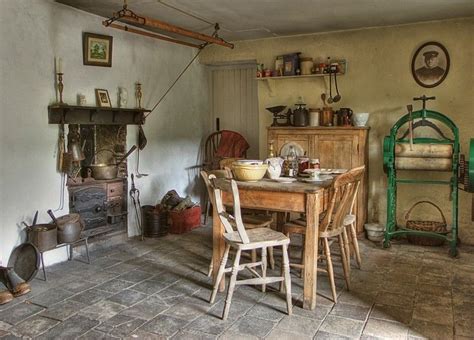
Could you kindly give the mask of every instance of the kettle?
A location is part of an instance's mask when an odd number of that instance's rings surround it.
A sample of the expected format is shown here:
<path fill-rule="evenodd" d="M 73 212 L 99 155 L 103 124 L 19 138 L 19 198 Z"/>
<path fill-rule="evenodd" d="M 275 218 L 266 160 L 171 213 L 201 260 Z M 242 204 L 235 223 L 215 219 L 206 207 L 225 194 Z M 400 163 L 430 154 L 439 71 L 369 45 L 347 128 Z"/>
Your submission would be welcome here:
<path fill-rule="evenodd" d="M 353 111 L 349 108 L 340 108 L 340 109 L 336 111 L 337 119 L 337 125 L 340 126 L 352 126 L 352 119 Z"/>
<path fill-rule="evenodd" d="M 309 125 L 309 113 L 307 109 L 305 108 L 306 104 L 295 104 L 297 108 L 293 111 L 292 116 L 293 114 L 293 126 L 304 127 Z"/>

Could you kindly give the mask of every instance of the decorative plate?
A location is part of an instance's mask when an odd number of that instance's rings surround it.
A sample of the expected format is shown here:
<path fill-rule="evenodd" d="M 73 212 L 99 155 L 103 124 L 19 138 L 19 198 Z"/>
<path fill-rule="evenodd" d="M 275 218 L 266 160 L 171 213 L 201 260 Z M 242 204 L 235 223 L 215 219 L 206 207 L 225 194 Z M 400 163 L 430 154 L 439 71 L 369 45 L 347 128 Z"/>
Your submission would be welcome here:
<path fill-rule="evenodd" d="M 294 142 L 287 142 L 281 147 L 280 152 L 280 156 L 285 158 L 286 157 L 288 156 L 290 150 L 290 146 L 293 146 L 297 157 L 304 156 L 304 151 L 303 149 L 298 143 Z"/>

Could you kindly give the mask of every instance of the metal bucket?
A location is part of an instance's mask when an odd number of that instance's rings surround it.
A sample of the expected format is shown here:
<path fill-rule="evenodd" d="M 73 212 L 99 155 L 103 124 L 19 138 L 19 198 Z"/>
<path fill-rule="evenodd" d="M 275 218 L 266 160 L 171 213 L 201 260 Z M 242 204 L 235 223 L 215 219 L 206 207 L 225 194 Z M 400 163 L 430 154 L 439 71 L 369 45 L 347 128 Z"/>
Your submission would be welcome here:
<path fill-rule="evenodd" d="M 52 224 L 38 224 L 28 228 L 28 238 L 29 242 L 35 245 L 38 249 L 41 252 L 55 248 L 57 245 L 57 229 L 56 225 Z"/>
<path fill-rule="evenodd" d="M 155 206 L 147 205 L 142 207 L 143 232 L 145 237 L 153 238 L 167 236 L 169 227 L 167 220 L 168 220 L 168 212 L 164 211 L 155 210 Z"/>

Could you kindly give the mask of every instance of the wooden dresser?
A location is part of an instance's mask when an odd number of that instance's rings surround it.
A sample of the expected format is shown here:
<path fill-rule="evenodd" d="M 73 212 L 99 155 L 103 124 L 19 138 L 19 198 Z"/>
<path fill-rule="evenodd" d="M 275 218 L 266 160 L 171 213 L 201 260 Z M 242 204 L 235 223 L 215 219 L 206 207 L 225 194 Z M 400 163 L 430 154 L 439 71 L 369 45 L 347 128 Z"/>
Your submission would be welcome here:
<path fill-rule="evenodd" d="M 366 166 L 365 178 L 361 184 L 356 205 L 357 219 L 357 232 L 360 233 L 364 230 L 363 226 L 367 219 L 368 195 L 368 187 L 367 183 L 368 173 L 368 127 L 268 127 L 267 136 L 268 142 L 273 141 L 275 151 L 278 156 L 283 145 L 288 142 L 293 142 L 299 144 L 310 158 L 319 158 L 321 166 L 321 168 L 343 168 L 348 169 L 363 165 Z"/>

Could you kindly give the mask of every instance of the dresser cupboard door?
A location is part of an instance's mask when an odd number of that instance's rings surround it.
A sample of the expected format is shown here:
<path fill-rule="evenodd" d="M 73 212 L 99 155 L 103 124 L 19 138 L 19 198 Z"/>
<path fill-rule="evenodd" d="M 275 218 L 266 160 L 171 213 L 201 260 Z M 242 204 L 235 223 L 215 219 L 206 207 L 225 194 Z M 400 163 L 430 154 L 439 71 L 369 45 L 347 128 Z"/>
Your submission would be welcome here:
<path fill-rule="evenodd" d="M 314 155 L 311 155 L 312 157 L 319 158 L 320 162 L 322 168 L 335 168 L 350 169 L 357 166 L 360 161 L 358 154 L 358 137 L 353 135 L 316 135 L 314 142 Z"/>
<path fill-rule="evenodd" d="M 300 135 L 278 135 L 276 142 L 276 149 L 279 155 L 281 154 L 281 150 L 284 145 L 285 144 L 289 142 L 295 143 L 297 144 L 303 149 L 306 154 L 309 154 L 310 140 L 310 136 Z"/>

